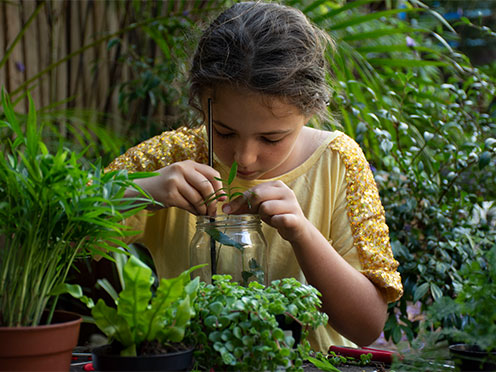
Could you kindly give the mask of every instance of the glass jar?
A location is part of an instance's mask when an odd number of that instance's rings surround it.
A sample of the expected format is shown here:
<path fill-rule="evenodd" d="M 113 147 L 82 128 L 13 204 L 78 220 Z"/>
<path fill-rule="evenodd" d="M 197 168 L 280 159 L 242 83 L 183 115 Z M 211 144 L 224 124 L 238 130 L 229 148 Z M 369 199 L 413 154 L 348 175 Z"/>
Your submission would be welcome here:
<path fill-rule="evenodd" d="M 246 215 L 220 215 L 215 217 L 205 216 L 197 216 L 196 231 L 190 243 L 190 266 L 207 263 L 208 265 L 193 272 L 193 275 L 199 275 L 201 280 L 210 283 L 213 274 L 228 274 L 232 276 L 233 280 L 243 285 L 255 280 L 266 286 L 267 274 L 266 250 L 267 246 L 261 227 L 261 221 L 259 215 L 244 214 Z"/>

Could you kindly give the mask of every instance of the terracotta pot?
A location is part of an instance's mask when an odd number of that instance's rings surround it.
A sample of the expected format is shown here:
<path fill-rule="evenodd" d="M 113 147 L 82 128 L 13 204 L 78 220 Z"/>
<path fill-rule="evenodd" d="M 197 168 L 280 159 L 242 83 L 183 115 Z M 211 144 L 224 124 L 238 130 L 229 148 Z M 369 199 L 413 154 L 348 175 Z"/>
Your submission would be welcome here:
<path fill-rule="evenodd" d="M 92 354 L 93 366 L 96 371 L 189 371 L 192 367 L 194 349 L 192 348 L 181 351 L 164 354 L 131 357 L 133 356 L 120 356 L 118 348 L 112 345 L 104 345 L 93 349 Z"/>
<path fill-rule="evenodd" d="M 496 352 L 489 353 L 482 351 L 479 347 L 465 344 L 455 344 L 449 346 L 449 350 L 451 357 L 455 362 L 461 371 L 496 371 Z"/>
<path fill-rule="evenodd" d="M 67 312 L 55 312 L 52 324 L 32 327 L 0 327 L 0 371 L 69 371 L 73 349 L 77 344 L 80 325 L 82 319 L 79 315 Z"/>

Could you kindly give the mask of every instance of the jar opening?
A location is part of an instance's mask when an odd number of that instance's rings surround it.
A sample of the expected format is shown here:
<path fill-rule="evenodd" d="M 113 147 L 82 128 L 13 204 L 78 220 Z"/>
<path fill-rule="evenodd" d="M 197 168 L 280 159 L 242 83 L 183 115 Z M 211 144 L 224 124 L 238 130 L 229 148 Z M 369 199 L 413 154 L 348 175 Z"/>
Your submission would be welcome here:
<path fill-rule="evenodd" d="M 235 226 L 245 226 L 250 225 L 255 226 L 261 224 L 261 220 L 259 215 L 252 214 L 230 215 L 221 214 L 214 217 L 208 216 L 197 216 L 197 227 L 201 227 L 214 226 L 218 227 Z"/>

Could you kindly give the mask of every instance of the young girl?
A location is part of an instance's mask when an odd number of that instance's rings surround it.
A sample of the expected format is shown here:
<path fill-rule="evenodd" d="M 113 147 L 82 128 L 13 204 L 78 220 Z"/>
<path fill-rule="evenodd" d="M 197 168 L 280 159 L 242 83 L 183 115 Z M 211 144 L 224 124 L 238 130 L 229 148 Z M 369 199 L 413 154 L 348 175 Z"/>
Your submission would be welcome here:
<path fill-rule="evenodd" d="M 325 352 L 330 345 L 368 345 L 380 335 L 387 317 L 387 303 L 398 299 L 402 294 L 402 284 L 391 249 L 383 209 L 370 168 L 359 146 L 343 133 L 324 131 L 305 126 L 313 116 L 326 116 L 329 96 L 324 52 L 329 40 L 326 34 L 312 25 L 299 10 L 273 3 L 237 3 L 222 13 L 203 34 L 194 57 L 190 74 L 190 102 L 207 117 L 207 99 L 212 99 L 213 121 L 214 167 L 207 166 L 206 128 L 184 128 L 163 133 L 132 148 L 111 163 L 108 170 L 157 171 L 157 176 L 136 181 L 165 208 L 141 214 L 127 222 L 143 232 L 134 238 L 149 248 L 160 276 L 175 276 L 189 267 L 189 244 L 195 230 L 196 215 L 216 215 L 218 204 L 228 214 L 255 213 L 261 216 L 268 245 L 268 281 L 286 277 L 294 277 L 317 288 L 322 294 L 322 310 L 329 315 L 329 324 L 312 334 L 310 340 L 314 349 Z M 238 162 L 237 185 L 251 191 L 245 194 L 250 200 L 239 198 L 229 203 L 204 203 L 208 196 L 223 186 L 215 177 L 226 179 L 233 161 Z"/>

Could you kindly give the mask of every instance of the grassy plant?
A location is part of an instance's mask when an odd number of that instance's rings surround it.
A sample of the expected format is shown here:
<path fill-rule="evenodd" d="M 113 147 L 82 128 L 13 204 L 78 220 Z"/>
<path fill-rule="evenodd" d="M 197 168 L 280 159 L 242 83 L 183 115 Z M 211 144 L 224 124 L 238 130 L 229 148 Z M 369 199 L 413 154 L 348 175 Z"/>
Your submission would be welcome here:
<path fill-rule="evenodd" d="M 59 294 L 81 290 L 64 282 L 75 258 L 97 255 L 108 257 L 107 251 L 115 250 L 114 245 L 126 245 L 119 239 L 134 232 L 123 227 L 121 221 L 142 209 L 151 202 L 140 189 L 143 197 L 131 199 L 124 198 L 125 188 L 134 187 L 133 179 L 150 175 L 142 174 L 129 175 L 125 172 L 112 172 L 105 174 L 99 163 L 87 170 L 81 164 L 81 155 L 61 148 L 55 153 L 50 153 L 41 139 L 41 129 L 37 124 L 36 111 L 31 102 L 25 132 L 21 127 L 7 95 L 2 90 L 2 103 L 6 119 L 0 122 L 0 127 L 13 139 L 3 143 L 0 164 L 0 326 L 32 326 L 40 324 L 44 311 L 49 310 L 48 322 L 50 322 Z"/>

